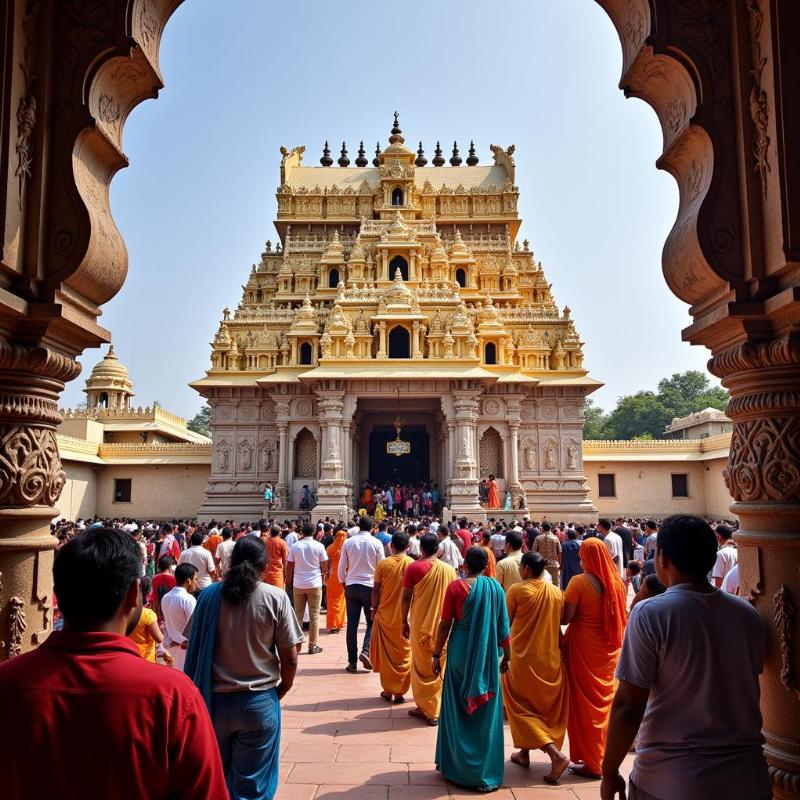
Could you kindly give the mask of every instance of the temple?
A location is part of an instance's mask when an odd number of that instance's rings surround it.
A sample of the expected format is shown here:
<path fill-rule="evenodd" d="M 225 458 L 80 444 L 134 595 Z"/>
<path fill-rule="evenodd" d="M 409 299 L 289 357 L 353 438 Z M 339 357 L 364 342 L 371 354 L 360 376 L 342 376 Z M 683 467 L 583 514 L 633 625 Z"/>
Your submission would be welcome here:
<path fill-rule="evenodd" d="M 520 241 L 513 150 L 492 145 L 492 164 L 481 166 L 472 142 L 464 165 L 455 142 L 447 167 L 438 141 L 430 167 L 420 143 L 416 153 L 407 147 L 396 116 L 387 147 L 378 147 L 370 165 L 362 141 L 352 167 L 344 143 L 336 167 L 326 142 L 319 167 L 303 164 L 304 147 L 283 149 L 277 198 L 277 246 L 269 243 L 251 271 L 236 311 L 226 310 L 212 345 L 211 369 L 192 386 L 209 401 L 212 410 L 213 452 L 210 477 L 200 517 L 261 515 L 265 483 L 273 484 L 280 509 L 296 509 L 300 490 L 307 484 L 315 500 L 314 515 L 345 515 L 355 504 L 363 482 L 430 481 L 438 485 L 450 511 L 481 518 L 479 481 L 493 473 L 515 510 L 579 520 L 593 514 L 582 458 L 583 401 L 599 385 L 584 368 L 581 342 L 568 308 L 559 311 L 541 265 L 526 240 Z"/>

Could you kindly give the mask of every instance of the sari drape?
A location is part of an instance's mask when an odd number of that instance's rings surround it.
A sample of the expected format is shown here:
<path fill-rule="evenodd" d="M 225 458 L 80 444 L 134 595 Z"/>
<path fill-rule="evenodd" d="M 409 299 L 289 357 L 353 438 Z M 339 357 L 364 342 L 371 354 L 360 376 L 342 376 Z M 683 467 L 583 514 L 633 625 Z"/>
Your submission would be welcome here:
<path fill-rule="evenodd" d="M 503 699 L 515 748 L 537 749 L 552 742 L 559 750 L 563 743 L 568 717 L 568 697 L 560 646 L 560 625 L 564 603 L 561 590 L 539 578 L 526 580 L 511 587 L 506 598 L 511 627 L 511 658 L 508 672 L 502 676 Z"/>
<path fill-rule="evenodd" d="M 191 628 L 184 666 L 184 671 L 193 681 L 202 695 L 210 715 L 212 710 L 212 665 L 216 641 L 217 627 L 221 605 L 223 582 L 217 582 L 204 589 L 200 594 L 190 621 Z"/>
<path fill-rule="evenodd" d="M 417 706 L 428 719 L 439 718 L 442 688 L 442 678 L 433 674 L 431 664 L 444 596 L 448 585 L 457 578 L 455 571 L 452 567 L 437 559 L 422 580 L 414 586 L 409 620 L 412 661 L 411 684 L 414 700 Z M 444 673 L 446 658 L 446 648 L 442 653 L 441 665 Z"/>
<path fill-rule="evenodd" d="M 489 509 L 499 509 L 500 507 L 499 488 L 496 480 L 490 480 L 488 483 L 488 495 L 487 504 Z"/>
<path fill-rule="evenodd" d="M 374 671 L 379 673 L 383 691 L 389 694 L 402 695 L 409 690 L 411 679 L 411 644 L 402 636 L 402 601 L 403 579 L 406 568 L 414 561 L 406 555 L 393 555 L 379 562 L 375 577 L 376 583 L 380 583 L 380 599 L 379 606 L 374 615 L 370 653 Z"/>
<path fill-rule="evenodd" d="M 604 543 L 597 539 L 586 539 L 581 546 L 581 558 L 585 573 L 593 575 L 600 581 L 602 592 L 597 591 L 586 574 L 573 577 L 565 593 L 565 601 L 576 606 L 575 616 L 569 625 L 565 638 L 565 666 L 567 674 L 569 697 L 568 734 L 571 760 L 582 761 L 591 772 L 600 773 L 606 741 L 610 710 L 615 688 L 614 674 L 621 647 L 627 613 L 625 607 L 626 593 L 625 586 L 615 569 Z"/>
<path fill-rule="evenodd" d="M 344 628 L 346 620 L 345 588 L 338 580 L 338 566 L 344 544 L 347 538 L 346 531 L 340 530 L 335 533 L 334 542 L 326 549 L 330 562 L 330 574 L 326 584 L 326 600 L 327 604 L 326 621 L 328 630 Z"/>
<path fill-rule="evenodd" d="M 446 779 L 463 786 L 478 788 L 490 788 L 502 785 L 504 773 L 503 717 L 499 668 L 500 645 L 508 639 L 509 625 L 504 593 L 498 582 L 480 575 L 475 581 L 464 604 L 462 618 L 453 624 L 448 644 L 448 666 L 445 675 L 435 760 L 438 768 Z"/>

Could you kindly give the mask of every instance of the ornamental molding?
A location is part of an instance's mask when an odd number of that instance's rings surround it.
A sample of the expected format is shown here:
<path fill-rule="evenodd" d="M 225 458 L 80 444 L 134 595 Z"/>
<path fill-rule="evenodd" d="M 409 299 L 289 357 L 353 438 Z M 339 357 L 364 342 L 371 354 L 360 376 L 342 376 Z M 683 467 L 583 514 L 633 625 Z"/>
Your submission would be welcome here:
<path fill-rule="evenodd" d="M 772 602 L 773 608 L 773 618 L 779 642 L 781 662 L 780 677 L 782 685 L 800 700 L 800 691 L 794 666 L 794 636 L 796 608 L 793 601 L 791 590 L 784 583 L 773 596 Z"/>

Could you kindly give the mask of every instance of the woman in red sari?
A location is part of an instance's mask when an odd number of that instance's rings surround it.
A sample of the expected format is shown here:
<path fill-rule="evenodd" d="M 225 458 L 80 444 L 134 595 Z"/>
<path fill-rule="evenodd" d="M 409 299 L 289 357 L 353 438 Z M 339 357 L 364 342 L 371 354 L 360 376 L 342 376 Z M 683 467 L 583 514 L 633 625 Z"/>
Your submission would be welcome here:
<path fill-rule="evenodd" d="M 500 509 L 500 504 L 499 491 L 498 484 L 493 474 L 490 473 L 488 483 L 488 502 L 487 504 L 489 509 Z"/>
<path fill-rule="evenodd" d="M 605 748 L 610 709 L 615 689 L 614 674 L 621 648 L 626 620 L 626 588 L 602 540 L 591 537 L 582 542 L 579 554 L 584 573 L 573 576 L 566 590 L 563 624 L 570 623 L 564 639 L 565 667 L 569 689 L 569 710 L 567 730 L 572 764 L 570 771 L 578 775 L 595 779 L 601 777 L 601 763 Z"/>

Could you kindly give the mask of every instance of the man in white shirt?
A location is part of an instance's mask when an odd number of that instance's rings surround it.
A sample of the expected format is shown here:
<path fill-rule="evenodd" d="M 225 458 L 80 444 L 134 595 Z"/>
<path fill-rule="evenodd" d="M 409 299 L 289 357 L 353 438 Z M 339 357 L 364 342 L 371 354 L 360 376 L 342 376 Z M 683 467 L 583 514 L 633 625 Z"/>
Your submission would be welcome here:
<path fill-rule="evenodd" d="M 196 600 L 193 594 L 197 588 L 197 570 L 192 564 L 184 563 L 177 566 L 175 573 L 176 585 L 160 600 L 160 608 L 164 618 L 166 636 L 164 646 L 169 649 L 174 659 L 174 668 L 182 670 L 184 665 L 187 643 L 187 639 L 184 634 L 184 630 L 195 608 Z"/>
<path fill-rule="evenodd" d="M 223 540 L 217 547 L 216 553 L 214 555 L 220 579 L 224 578 L 230 566 L 230 562 L 231 554 L 235 544 L 232 538 L 232 533 L 230 528 L 226 526 L 222 529 L 221 534 Z"/>
<path fill-rule="evenodd" d="M 629 617 L 616 676 L 619 682 L 612 708 L 602 771 L 601 798 L 612 798 L 626 788 L 618 769 L 635 738 L 637 745 L 628 794 L 629 800 L 706 800 L 713 797 L 728 800 L 765 800 L 773 795 L 762 747 L 759 677 L 766 649 L 767 627 L 757 611 L 744 600 L 711 587 L 706 577 L 716 558 L 715 534 L 704 520 L 678 514 L 665 520 L 657 538 L 656 565 L 657 578 L 667 587 L 666 592 L 636 604 Z"/>
<path fill-rule="evenodd" d="M 285 537 L 285 541 L 289 550 L 300 538 L 297 532 L 292 527 Z"/>
<path fill-rule="evenodd" d="M 738 552 L 735 544 L 733 540 L 733 531 L 731 527 L 725 524 L 718 524 L 715 529 L 715 534 L 719 547 L 711 574 L 713 585 L 717 588 L 721 588 L 725 577 L 738 562 Z"/>
<path fill-rule="evenodd" d="M 190 541 L 191 546 L 180 554 L 177 565 L 188 563 L 195 567 L 197 571 L 197 593 L 210 586 L 217 578 L 216 567 L 211 553 L 202 546 L 205 535 L 201 532 L 197 531 L 192 534 Z"/>
<path fill-rule="evenodd" d="M 445 526 L 441 526 L 437 532 L 439 540 L 438 558 L 458 571 L 462 565 L 463 561 L 458 544 L 452 539 L 449 531 Z"/>
<path fill-rule="evenodd" d="M 626 565 L 624 564 L 622 539 L 619 535 L 613 532 L 610 520 L 602 518 L 598 522 L 598 530 L 603 537 L 604 543 L 621 578 L 625 580 Z"/>
<path fill-rule="evenodd" d="M 409 543 L 406 552 L 412 559 L 417 560 L 420 556 L 420 545 L 417 525 L 409 524 L 406 529 L 409 536 Z"/>
<path fill-rule="evenodd" d="M 731 594 L 738 595 L 739 593 L 739 567 L 738 562 L 728 571 L 723 580 L 722 587 L 723 591 Z"/>
<path fill-rule="evenodd" d="M 352 525 L 347 529 L 347 537 L 350 538 L 358 534 L 360 530 L 358 521 L 354 521 Z"/>
<path fill-rule="evenodd" d="M 287 582 L 293 586 L 294 608 L 298 623 L 302 625 L 307 604 L 309 613 L 309 654 L 316 654 L 322 652 L 322 648 L 317 644 L 319 629 L 319 616 L 322 594 L 322 587 L 330 572 L 330 564 L 327 553 L 322 544 L 314 539 L 315 527 L 309 524 L 304 524 L 301 530 L 301 537 L 289 549 L 287 560 Z"/>
<path fill-rule="evenodd" d="M 371 604 L 375 570 L 378 564 L 385 556 L 384 548 L 380 540 L 372 536 L 372 519 L 366 516 L 359 519 L 358 532 L 345 542 L 340 558 L 338 569 L 338 579 L 345 587 L 347 620 L 346 643 L 348 655 L 347 671 L 353 673 L 358 671 L 357 660 L 359 660 L 368 671 L 372 671 L 373 667 L 370 657 L 370 645 L 373 625 Z M 360 656 L 358 656 L 357 634 L 362 610 L 367 624 Z"/>
<path fill-rule="evenodd" d="M 497 560 L 502 559 L 505 553 L 506 536 L 501 526 L 497 526 L 494 530 L 490 539 L 490 546 Z"/>

